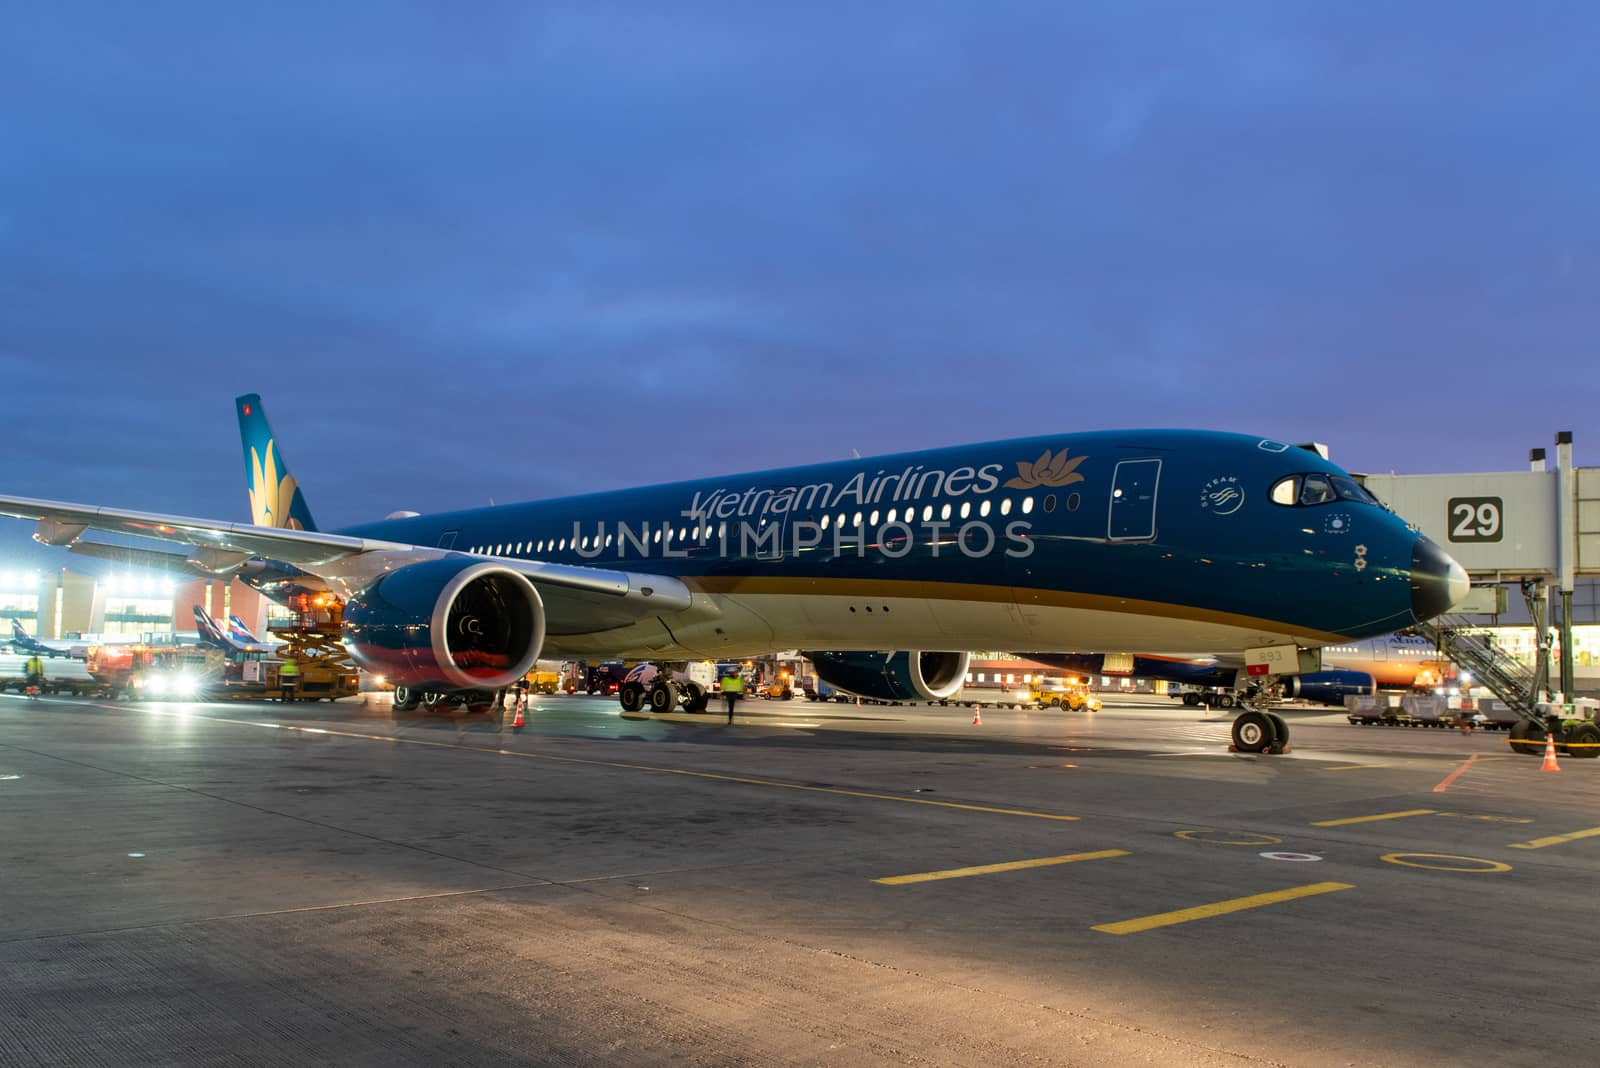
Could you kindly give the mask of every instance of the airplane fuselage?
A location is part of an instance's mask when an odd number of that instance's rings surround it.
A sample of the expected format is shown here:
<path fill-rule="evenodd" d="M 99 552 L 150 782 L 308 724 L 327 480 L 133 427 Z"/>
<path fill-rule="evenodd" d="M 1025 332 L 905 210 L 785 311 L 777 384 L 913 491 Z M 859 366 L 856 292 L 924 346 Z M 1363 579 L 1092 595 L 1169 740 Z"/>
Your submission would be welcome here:
<path fill-rule="evenodd" d="M 694 594 L 689 610 L 581 634 L 548 633 L 544 650 L 551 656 L 717 657 L 796 647 L 844 650 L 1013 648 L 1225 652 L 1273 644 L 1325 645 L 1392 631 L 1417 620 L 1413 581 L 1420 569 L 1438 587 L 1448 560 L 1316 453 L 1260 438 L 1202 431 L 1123 431 L 1051 436 L 780 470 L 365 524 L 340 533 L 498 558 L 545 561 L 672 576 Z M 1313 476 L 1320 487 L 1341 479 L 1354 491 L 1311 503 L 1273 501 L 1294 476 Z"/>

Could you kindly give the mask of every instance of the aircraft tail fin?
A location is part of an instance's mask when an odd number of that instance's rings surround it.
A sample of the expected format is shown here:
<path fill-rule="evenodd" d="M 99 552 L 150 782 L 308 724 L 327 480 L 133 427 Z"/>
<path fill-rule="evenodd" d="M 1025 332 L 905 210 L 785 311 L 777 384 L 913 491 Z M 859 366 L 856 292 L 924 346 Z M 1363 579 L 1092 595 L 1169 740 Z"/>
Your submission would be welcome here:
<path fill-rule="evenodd" d="M 199 635 L 205 643 L 227 651 L 232 647 L 208 612 L 201 606 L 197 604 L 192 607 Z"/>
<path fill-rule="evenodd" d="M 258 394 L 249 394 L 235 398 L 241 435 L 251 510 L 252 522 L 259 526 L 317 531 L 316 527 L 297 482 L 289 472 L 281 450 L 277 446 Z"/>
<path fill-rule="evenodd" d="M 259 640 L 249 629 L 237 615 L 229 615 L 229 635 L 237 641 L 247 644 L 259 644 Z"/>

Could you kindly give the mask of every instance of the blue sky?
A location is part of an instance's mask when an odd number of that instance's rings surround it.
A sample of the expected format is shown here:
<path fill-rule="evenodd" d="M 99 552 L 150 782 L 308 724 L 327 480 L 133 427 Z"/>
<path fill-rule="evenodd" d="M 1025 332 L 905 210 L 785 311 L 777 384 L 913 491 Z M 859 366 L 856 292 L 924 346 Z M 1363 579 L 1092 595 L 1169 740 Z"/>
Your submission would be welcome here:
<path fill-rule="evenodd" d="M 319 521 L 333 527 L 401 509 L 444 509 L 957 442 L 1115 426 L 1194 425 L 1327 443 L 1352 470 L 1511 470 L 1561 428 L 1576 431 L 1579 463 L 1596 464 L 1600 284 L 1600 7 L 1579 3 L 874 4 L 154 4 L 48 4 L 0 16 L 0 491 L 201 515 L 247 515 L 231 397 L 258 389 Z M 5 522 L 0 549 L 26 541 L 26 524 Z"/>

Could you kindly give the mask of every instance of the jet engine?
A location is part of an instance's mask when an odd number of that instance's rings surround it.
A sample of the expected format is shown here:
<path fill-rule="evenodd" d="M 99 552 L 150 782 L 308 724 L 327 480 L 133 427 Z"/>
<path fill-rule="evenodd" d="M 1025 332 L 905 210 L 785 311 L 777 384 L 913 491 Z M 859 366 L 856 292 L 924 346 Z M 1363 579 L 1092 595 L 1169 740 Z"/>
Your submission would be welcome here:
<path fill-rule="evenodd" d="M 893 701 L 944 700 L 954 695 L 964 684 L 970 657 L 968 652 L 926 652 L 913 651 L 891 653 L 869 652 L 816 652 L 807 654 L 820 678 L 837 689 L 868 698 Z"/>
<path fill-rule="evenodd" d="M 404 566 L 386 575 L 348 601 L 342 620 L 346 647 L 360 666 L 402 685 L 443 689 L 495 689 L 515 683 L 535 664 L 544 641 L 547 620 L 539 593 L 525 576 L 500 564 L 447 558 Z"/>
<path fill-rule="evenodd" d="M 1299 699 L 1331 705 L 1341 705 L 1346 695 L 1371 695 L 1377 692 L 1376 680 L 1370 673 L 1347 670 L 1337 670 L 1284 678 L 1284 696 L 1290 699 Z"/>

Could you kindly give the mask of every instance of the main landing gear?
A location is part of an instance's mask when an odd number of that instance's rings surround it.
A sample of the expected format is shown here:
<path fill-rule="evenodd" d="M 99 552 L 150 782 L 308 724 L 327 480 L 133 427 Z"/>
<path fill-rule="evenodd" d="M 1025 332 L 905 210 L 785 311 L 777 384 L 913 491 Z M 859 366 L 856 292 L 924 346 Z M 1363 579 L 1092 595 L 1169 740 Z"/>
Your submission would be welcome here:
<path fill-rule="evenodd" d="M 1275 712 L 1251 709 L 1239 714 L 1232 726 L 1232 748 L 1237 752 L 1280 754 L 1288 750 L 1289 729 L 1286 720 Z"/>
<path fill-rule="evenodd" d="M 677 681 L 670 670 L 660 670 L 648 684 L 641 680 L 631 679 L 623 683 L 618 694 L 620 705 L 625 712 L 634 713 L 646 709 L 655 714 L 665 714 L 681 710 L 692 713 L 704 713 L 709 705 L 710 691 L 697 681 Z"/>

